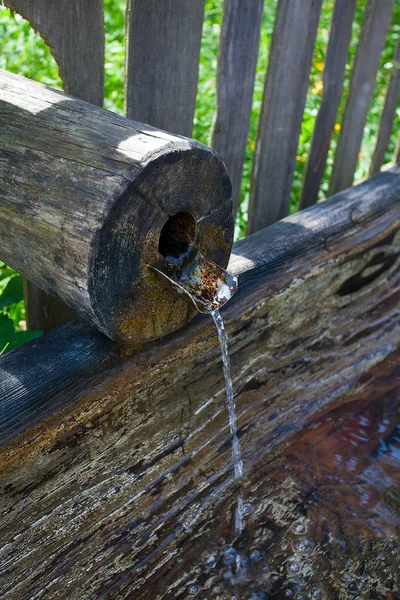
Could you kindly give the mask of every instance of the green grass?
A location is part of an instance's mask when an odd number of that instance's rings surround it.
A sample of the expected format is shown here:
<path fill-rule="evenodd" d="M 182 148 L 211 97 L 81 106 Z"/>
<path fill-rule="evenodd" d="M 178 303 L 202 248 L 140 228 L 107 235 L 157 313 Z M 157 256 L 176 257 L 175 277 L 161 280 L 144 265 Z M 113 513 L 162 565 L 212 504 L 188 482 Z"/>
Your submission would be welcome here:
<path fill-rule="evenodd" d="M 61 86 L 57 66 L 44 42 L 21 17 L 0 6 L 0 67 L 50 85 Z M 206 6 L 199 71 L 199 81 L 193 133 L 193 137 L 204 143 L 209 143 L 216 102 L 216 71 L 218 48 L 222 17 L 223 0 L 207 0 Z M 333 8 L 334 0 L 324 0 L 310 76 L 310 83 L 299 141 L 296 166 L 290 202 L 290 213 L 297 210 L 315 119 L 321 102 L 323 67 Z M 105 0 L 105 24 L 106 46 L 105 69 L 105 108 L 124 114 L 124 68 L 125 0 Z M 250 126 L 244 167 L 239 211 L 237 216 L 236 237 L 243 237 L 246 227 L 253 154 L 256 141 L 258 121 L 268 60 L 268 51 L 272 34 L 277 0 L 265 0 L 263 20 Z M 368 115 L 355 180 L 363 179 L 367 174 L 377 134 L 386 91 L 391 72 L 398 67 L 393 60 L 395 46 L 400 33 L 400 0 L 396 0 L 393 19 L 382 57 L 373 99 Z M 20 323 L 24 321 L 24 306 L 21 298 L 15 303 L 4 304 L 5 290 L 18 276 L 0 262 L 0 353 L 7 344 L 7 351 L 28 337 L 29 333 L 22 331 Z M 338 116 L 339 125 L 348 89 L 348 84 L 362 22 L 366 0 L 358 0 L 342 101 Z M 326 195 L 337 140 L 333 137 L 320 193 L 320 200 Z M 393 154 L 400 123 L 400 109 L 398 108 L 390 144 L 384 160 L 390 161 Z M 10 296 L 6 293 L 6 301 L 10 302 Z"/>
<path fill-rule="evenodd" d="M 25 310 L 23 298 L 23 286 L 22 277 L 10 268 L 0 261 L 0 355 L 26 342 L 39 336 L 41 332 L 24 331 L 22 327 L 25 321 Z"/>

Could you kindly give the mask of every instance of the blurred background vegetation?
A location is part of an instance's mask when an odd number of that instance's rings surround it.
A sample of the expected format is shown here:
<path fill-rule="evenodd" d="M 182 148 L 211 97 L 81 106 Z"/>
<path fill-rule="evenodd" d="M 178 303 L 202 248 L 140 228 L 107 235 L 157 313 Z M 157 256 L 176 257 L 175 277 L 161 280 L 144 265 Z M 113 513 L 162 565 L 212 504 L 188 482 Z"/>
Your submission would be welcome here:
<path fill-rule="evenodd" d="M 44 42 L 21 17 L 0 6 L 0 67 L 52 86 L 61 86 L 57 66 Z M 207 0 L 204 20 L 197 101 L 194 123 L 193 137 L 208 145 L 216 104 L 216 70 L 223 6 L 223 0 Z M 310 82 L 298 148 L 296 169 L 292 189 L 290 209 L 291 214 L 297 210 L 314 124 L 322 96 L 324 59 L 328 42 L 334 0 L 324 0 L 310 77 Z M 105 72 L 105 108 L 123 114 L 124 108 L 124 64 L 125 0 L 105 0 L 105 25 L 106 47 Z M 251 122 L 248 138 L 241 193 L 241 203 L 238 211 L 235 234 L 237 239 L 245 234 L 252 162 L 256 140 L 258 120 L 277 0 L 265 0 Z M 370 107 L 355 179 L 360 180 L 367 174 L 375 142 L 387 87 L 392 69 L 400 67 L 394 63 L 395 47 L 400 34 L 400 0 L 396 0 L 393 19 L 382 56 L 373 99 Z M 21 277 L 0 261 L 0 352 L 9 350 L 40 333 L 25 331 L 25 317 Z M 367 0 L 359 0 L 357 8 L 347 66 L 347 75 L 335 130 L 339 132 L 341 116 L 348 90 L 349 76 L 354 58 Z M 335 136 L 332 141 L 320 194 L 320 200 L 326 195 L 336 143 Z M 394 151 L 400 119 L 400 108 L 398 108 L 391 142 L 385 160 L 390 161 Z"/>

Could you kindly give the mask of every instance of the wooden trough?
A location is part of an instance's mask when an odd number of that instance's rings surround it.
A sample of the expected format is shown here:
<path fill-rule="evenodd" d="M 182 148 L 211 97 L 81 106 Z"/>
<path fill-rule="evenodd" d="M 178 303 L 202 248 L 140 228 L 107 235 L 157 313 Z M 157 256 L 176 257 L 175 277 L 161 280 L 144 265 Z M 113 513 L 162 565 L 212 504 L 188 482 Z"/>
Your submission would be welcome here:
<path fill-rule="evenodd" d="M 152 125 L 139 131 L 138 124 L 75 100 L 62 115 L 62 105 L 47 114 L 51 143 L 47 145 L 39 122 L 25 114 L 37 103 L 67 97 L 5 73 L 1 80 L 20 92 L 0 103 L 0 212 L 1 240 L 9 261 L 35 282 L 26 281 L 29 324 L 46 329 L 70 319 L 72 313 L 34 285 L 57 294 L 90 322 L 75 320 L 0 358 L 0 596 L 8 600 L 61 599 L 213 600 L 322 599 L 398 600 L 400 596 L 400 490 L 397 461 L 378 449 L 379 440 L 395 435 L 400 391 L 400 165 L 378 173 L 388 144 L 400 81 L 399 70 L 392 75 L 369 179 L 351 188 L 370 98 L 394 0 L 368 0 L 330 184 L 331 197 L 322 203 L 316 202 L 339 105 L 356 0 L 336 0 L 324 74 L 325 86 L 305 176 L 300 212 L 288 218 L 289 198 L 321 0 L 278 0 L 255 157 L 249 211 L 249 237 L 233 244 L 228 270 L 239 278 L 239 290 L 222 311 L 229 339 L 244 477 L 234 480 L 221 356 L 212 319 L 189 310 L 172 312 L 168 292 L 160 286 L 161 310 L 151 301 L 152 322 L 134 330 L 141 348 L 121 342 L 121 319 L 126 303 L 115 317 L 106 312 L 124 299 L 125 271 L 101 291 L 108 310 L 97 312 L 88 293 L 91 255 L 106 189 L 117 206 L 125 180 L 136 182 L 132 162 L 142 167 L 147 157 L 137 154 L 137 143 L 150 138 L 165 159 L 183 143 L 195 157 L 193 187 L 204 185 L 199 165 L 213 163 L 215 198 L 203 198 L 204 252 L 224 266 L 231 247 L 230 196 L 224 167 L 215 153 L 178 135 L 191 137 L 204 0 L 128 0 L 127 20 L 127 116 Z M 251 105 L 263 1 L 225 0 L 217 83 L 219 101 L 211 139 L 212 147 L 224 156 L 233 184 L 233 204 L 237 207 Z M 59 63 L 66 91 L 84 100 L 102 105 L 104 33 L 102 1 L 56 3 L 46 0 L 6 0 L 6 5 L 22 14 L 46 39 Z M 90 189 L 96 189 L 99 210 L 81 234 L 76 210 L 62 218 L 74 236 L 63 264 L 56 267 L 57 227 L 48 217 L 47 239 L 38 234 L 42 221 L 20 192 L 31 185 L 36 199 L 51 188 L 51 207 L 61 214 L 49 163 L 64 168 L 63 196 L 75 200 L 66 181 L 75 168 L 78 211 Z M 70 120 L 72 107 L 92 129 L 81 172 L 64 131 L 62 157 L 55 132 Z M 365 419 L 363 440 L 349 471 L 333 463 L 332 456 L 354 457 L 342 427 L 358 432 L 359 419 Z M 170 211 L 155 208 L 149 237 L 153 251 Z M 118 128 L 133 135 L 124 154 L 110 154 Z M 234 516 L 238 495 L 245 503 L 244 535 L 235 534 Z M 157 183 L 186 181 L 172 159 Z M 209 208 L 223 198 L 208 224 L 223 231 L 217 241 L 206 230 Z M 9 184 L 19 154 L 21 188 L 12 190 Z M 237 554 L 245 559 L 247 576 L 240 578 L 232 565 Z M 48 153 L 50 162 L 35 170 L 35 152 Z M 112 184 L 102 185 L 101 173 L 106 164 L 112 172 Z M 95 134 L 100 119 L 112 138 Z M 198 201 L 187 208 L 185 195 L 182 212 L 199 210 Z M 112 235 L 104 238 L 103 255 L 111 246 Z M 95 176 L 84 187 L 87 166 Z M 139 227 L 141 249 L 149 240 Z M 72 256 L 75 241 L 84 251 Z M 15 114 L 16 100 L 27 108 Z M 87 141 L 87 127 L 76 132 Z M 153 127 L 170 130 L 155 136 Z M 376 471 L 367 461 L 377 459 Z"/>
<path fill-rule="evenodd" d="M 186 598 L 194 567 L 202 567 L 213 537 L 232 537 L 232 514 L 240 485 L 233 478 L 222 369 L 217 340 L 210 317 L 199 316 L 181 331 L 131 354 L 82 322 L 73 322 L 1 358 L 1 452 L 2 488 L 1 537 L 3 544 L 1 585 L 3 597 L 124 598 Z M 259 232 L 234 245 L 229 268 L 239 276 L 239 290 L 223 312 L 229 336 L 240 437 L 245 467 L 245 499 L 257 485 L 265 493 L 258 476 L 275 446 L 284 442 L 310 419 L 367 392 L 383 399 L 399 389 L 400 168 L 394 168 L 315 206 Z M 319 574 L 334 599 L 338 589 L 322 559 Z M 207 598 L 219 598 L 217 582 L 211 578 Z"/>

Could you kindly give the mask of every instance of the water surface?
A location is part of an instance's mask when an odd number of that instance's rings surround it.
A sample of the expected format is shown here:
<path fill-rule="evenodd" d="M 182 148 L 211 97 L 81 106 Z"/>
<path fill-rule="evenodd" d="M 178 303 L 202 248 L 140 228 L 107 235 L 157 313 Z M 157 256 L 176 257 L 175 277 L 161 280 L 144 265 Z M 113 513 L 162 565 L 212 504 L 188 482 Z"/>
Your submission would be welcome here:
<path fill-rule="evenodd" d="M 244 471 L 238 490 L 243 502 L 243 521 L 239 532 L 232 516 L 236 510 L 233 495 L 221 501 L 210 531 L 203 533 L 192 556 L 185 555 L 185 565 L 193 564 L 193 569 L 182 578 L 170 597 L 183 598 L 247 600 L 287 599 L 303 600 L 307 599 L 400 600 L 400 371 L 386 374 L 383 362 L 374 377 L 360 391 L 340 400 L 336 405 L 317 414 L 286 442 L 277 447 L 256 464 L 248 465 L 244 456 Z"/>

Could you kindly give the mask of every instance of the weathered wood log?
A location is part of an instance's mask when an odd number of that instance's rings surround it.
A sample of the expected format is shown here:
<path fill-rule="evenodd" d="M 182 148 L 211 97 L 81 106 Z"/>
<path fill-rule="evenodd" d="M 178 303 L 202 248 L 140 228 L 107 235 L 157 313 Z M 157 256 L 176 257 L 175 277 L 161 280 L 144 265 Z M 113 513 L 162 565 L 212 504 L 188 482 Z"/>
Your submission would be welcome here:
<path fill-rule="evenodd" d="M 192 245 L 206 257 L 224 268 L 227 263 L 233 238 L 233 223 L 230 181 L 223 163 L 217 154 L 199 143 L 136 123 L 67 96 L 60 92 L 3 71 L 0 75 L 0 118 L 3 134 L 0 139 L 0 257 L 44 290 L 60 297 L 75 311 L 111 337 L 136 343 L 166 334 L 184 324 L 196 312 L 190 300 L 164 287 L 150 267 L 154 266 L 161 269 L 167 252 L 175 252 L 168 245 L 168 236 L 182 236 L 182 252 Z"/>
<path fill-rule="evenodd" d="M 64 90 L 69 94 L 102 107 L 104 92 L 104 0 L 86 0 L 75 2 L 64 0 L 55 3 L 51 0 L 42 0 L 36 3 L 29 0 L 6 0 L 5 5 L 25 18 L 47 43 L 57 63 Z M 29 329 L 46 331 L 76 318 L 75 314 L 60 300 L 44 292 L 30 282 L 25 280 L 24 290 L 27 324 Z"/>
<path fill-rule="evenodd" d="M 222 598 L 227 584 L 223 566 L 224 545 L 234 542 L 233 515 L 241 482 L 234 481 L 220 353 L 210 317 L 200 315 L 182 330 L 131 355 L 87 325 L 72 323 L 0 358 L 0 406 L 2 419 L 0 545 L 2 572 L 0 587 L 3 598 L 115 598 L 150 599 Z M 300 433 L 305 421 L 314 418 L 312 427 L 332 428 L 333 408 L 373 397 L 385 403 L 399 395 L 400 167 L 396 167 L 235 244 L 229 268 L 239 276 L 239 291 L 223 311 L 228 333 L 238 416 L 238 429 L 246 473 L 241 492 L 254 511 L 247 519 L 243 546 L 267 542 L 278 550 L 267 555 L 271 568 L 263 571 L 263 584 L 279 600 L 293 580 L 285 565 L 290 557 L 294 523 L 300 518 L 312 528 L 316 549 L 329 547 L 329 535 L 311 518 L 316 491 L 309 479 L 299 473 L 308 449 Z M 326 600 L 337 600 L 344 581 L 331 570 L 338 548 L 307 557 L 314 581 L 323 581 Z M 348 527 L 337 543 L 347 562 L 366 531 Z M 291 482 L 296 475 L 307 498 L 303 506 Z M 384 555 L 392 542 L 391 532 L 386 531 Z M 299 434 L 290 455 L 290 437 Z M 371 553 L 364 549 L 363 562 Z M 287 495 L 282 505 L 282 488 Z"/>

